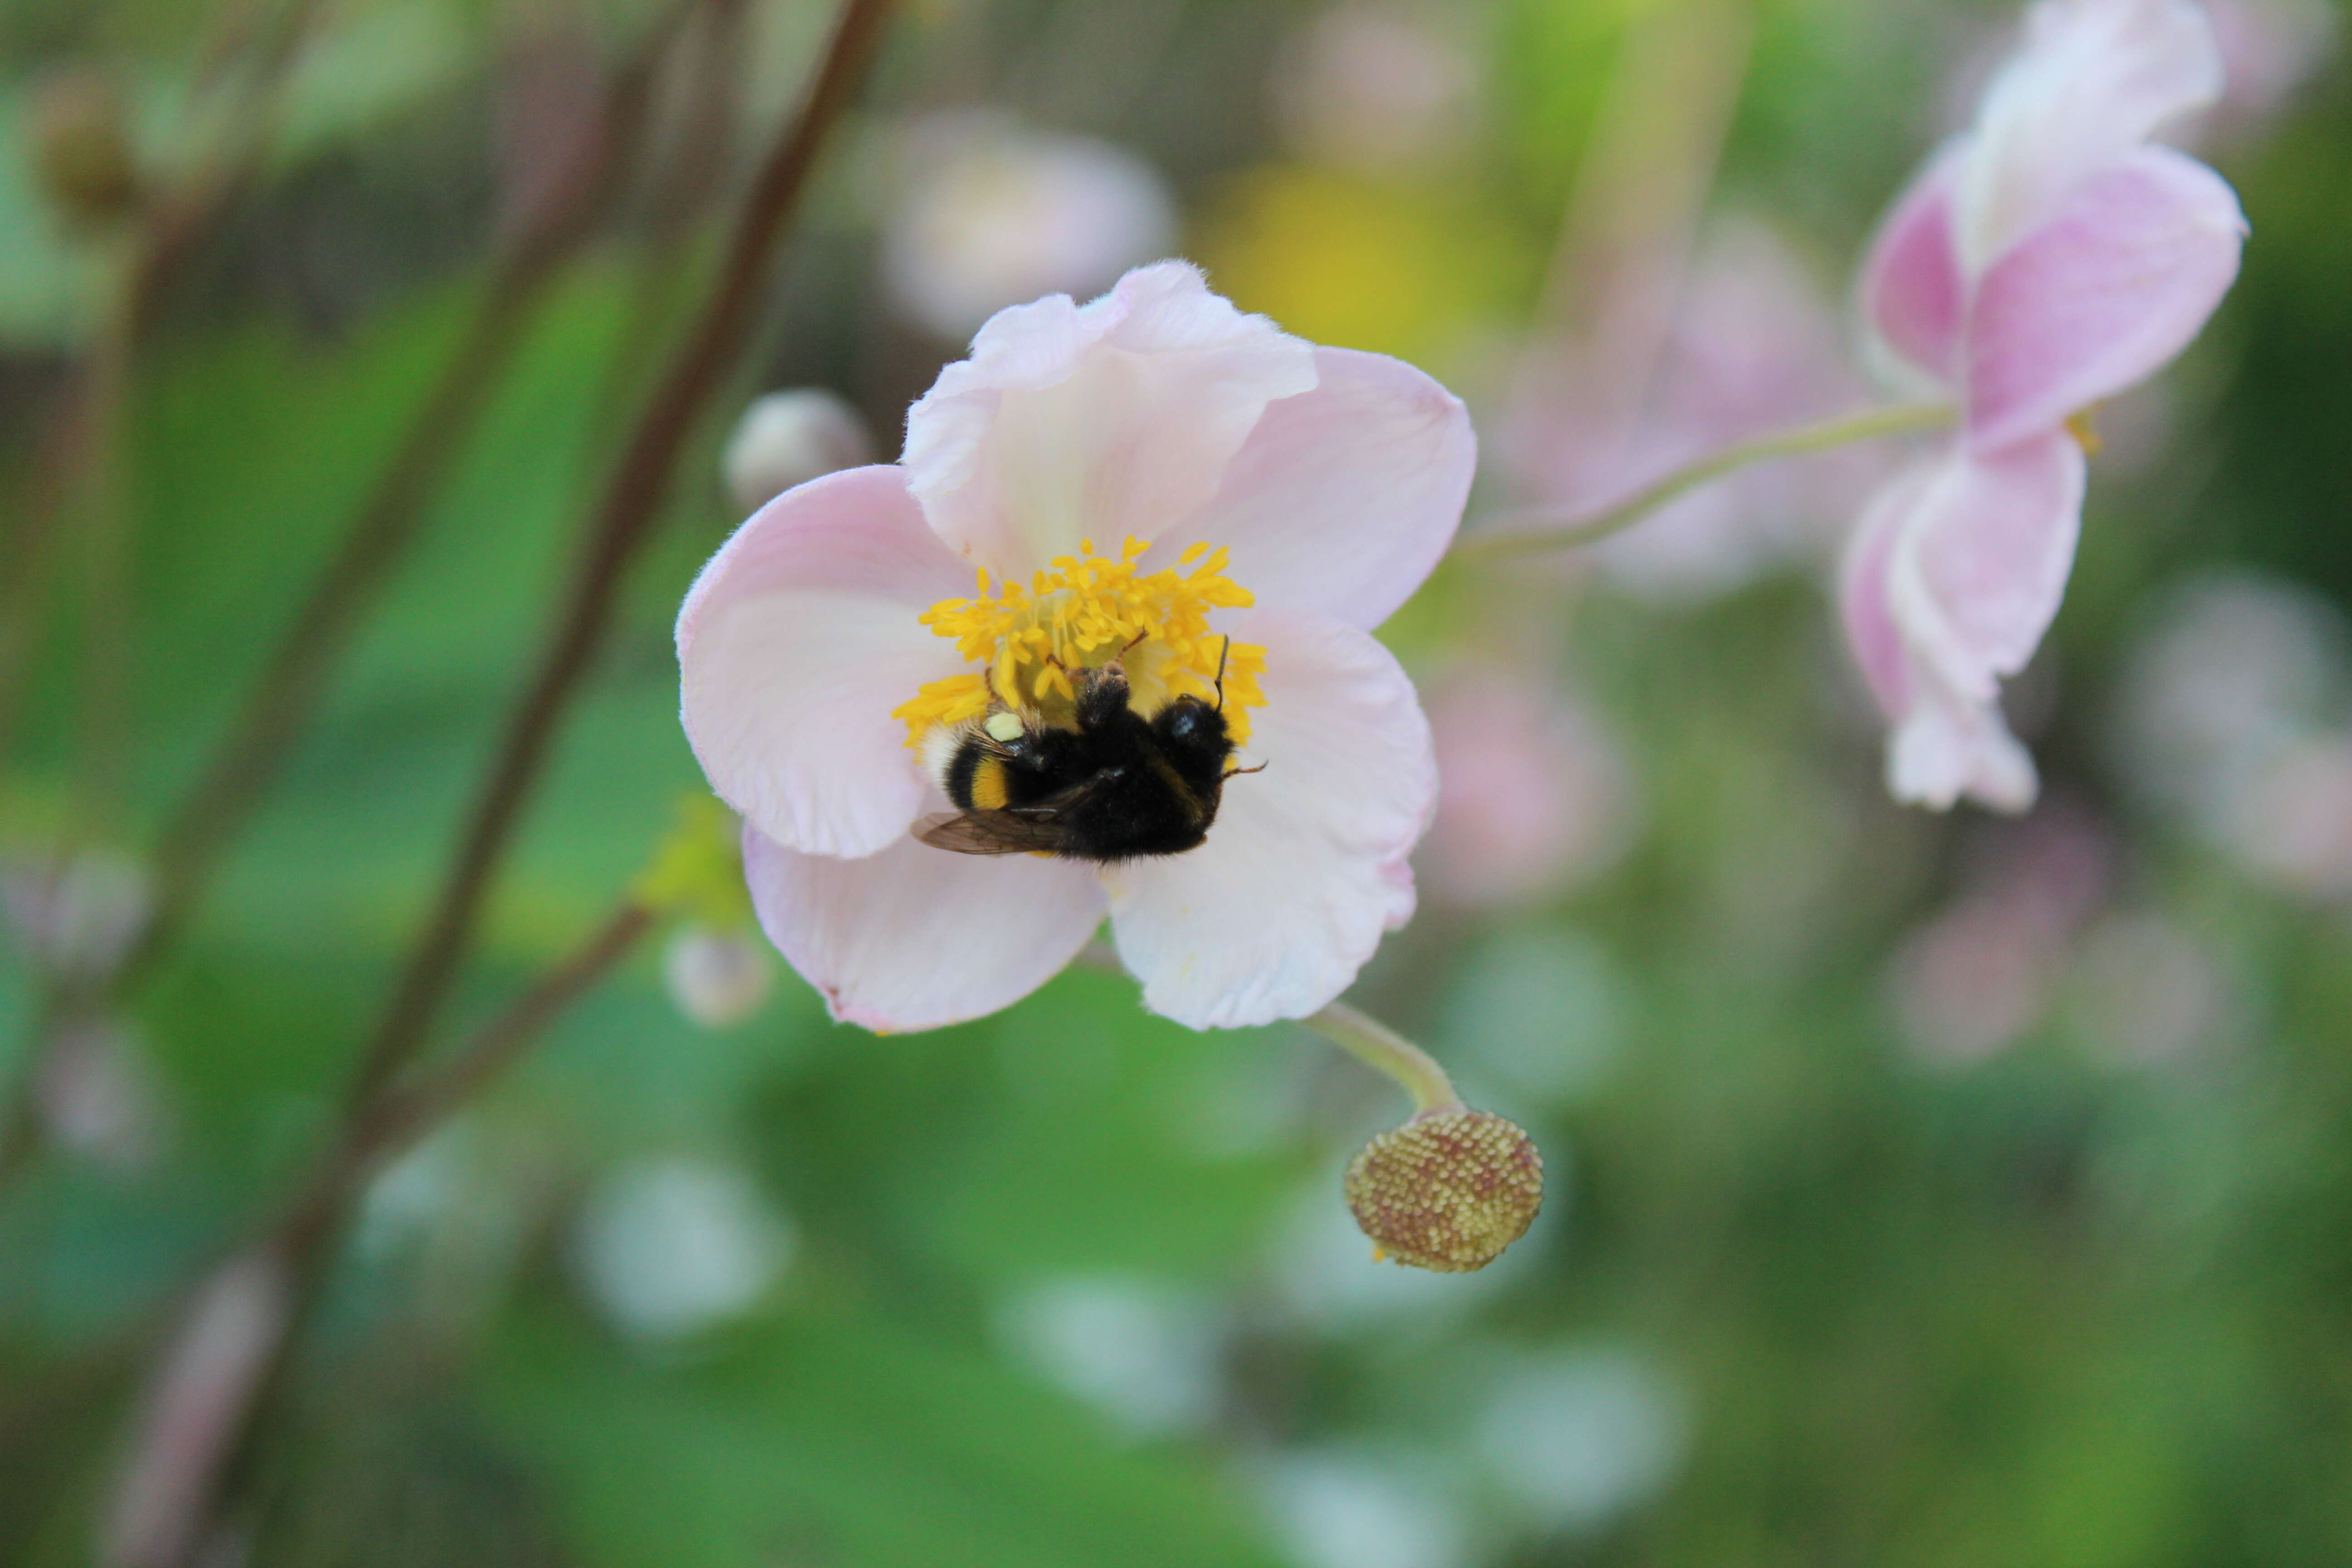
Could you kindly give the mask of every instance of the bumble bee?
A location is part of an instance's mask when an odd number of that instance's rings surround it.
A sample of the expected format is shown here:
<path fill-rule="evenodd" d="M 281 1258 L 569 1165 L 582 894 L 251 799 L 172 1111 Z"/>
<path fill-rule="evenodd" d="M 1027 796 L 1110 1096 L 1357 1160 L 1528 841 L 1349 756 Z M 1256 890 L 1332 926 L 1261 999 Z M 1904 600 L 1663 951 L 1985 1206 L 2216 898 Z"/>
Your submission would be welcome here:
<path fill-rule="evenodd" d="M 1003 707 L 967 727 L 941 733 L 926 752 L 939 783 L 959 812 L 929 817 L 915 831 L 925 844 L 971 855 L 1040 853 L 1100 862 L 1181 853 L 1200 846 L 1216 816 L 1224 779 L 1249 770 L 1229 768 L 1234 748 L 1222 713 L 1222 669 L 1217 706 L 1191 694 L 1174 698 L 1148 720 L 1134 710 L 1125 673 L 1117 663 L 1076 672 L 1075 727 L 1040 723 Z"/>

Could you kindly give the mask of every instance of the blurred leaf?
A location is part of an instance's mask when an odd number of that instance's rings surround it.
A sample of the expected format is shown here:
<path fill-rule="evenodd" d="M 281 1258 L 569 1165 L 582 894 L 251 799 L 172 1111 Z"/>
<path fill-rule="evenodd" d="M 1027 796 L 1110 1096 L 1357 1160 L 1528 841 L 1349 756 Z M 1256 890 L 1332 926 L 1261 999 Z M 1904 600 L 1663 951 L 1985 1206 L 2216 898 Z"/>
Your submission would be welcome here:
<path fill-rule="evenodd" d="M 1096 1568 L 1113 1562 L 1126 1568 L 1239 1568 L 1274 1563 L 1215 1480 L 1186 1455 L 1118 1451 L 1074 1408 L 932 1335 L 910 1334 L 874 1310 L 803 1309 L 733 1338 L 706 1360 L 664 1366 L 634 1362 L 577 1323 L 543 1308 L 520 1316 L 499 1344 L 485 1396 L 495 1423 L 551 1479 L 580 1560 L 593 1568 L 763 1568 L 771 1563 L 855 1568 Z"/>
<path fill-rule="evenodd" d="M 477 69 L 466 18 L 473 9 L 446 0 L 370 0 L 331 7 L 329 26 L 304 48 L 288 79 L 278 151 L 285 162 L 301 161 L 364 132 Z"/>
<path fill-rule="evenodd" d="M 0 128 L 5 128 L 5 142 L 0 142 L 0 347 L 64 349 L 84 341 L 98 318 L 105 289 L 105 269 L 96 244 L 64 233 L 57 212 L 35 184 L 27 115 L 28 95 L 19 84 L 0 86 Z"/>

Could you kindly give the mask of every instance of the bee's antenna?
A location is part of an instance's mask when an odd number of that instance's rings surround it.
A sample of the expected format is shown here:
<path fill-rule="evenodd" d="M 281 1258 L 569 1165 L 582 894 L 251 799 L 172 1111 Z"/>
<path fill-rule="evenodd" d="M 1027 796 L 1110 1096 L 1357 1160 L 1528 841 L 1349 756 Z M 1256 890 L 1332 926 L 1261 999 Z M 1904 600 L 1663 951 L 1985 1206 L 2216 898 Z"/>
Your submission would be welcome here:
<path fill-rule="evenodd" d="M 1226 634 L 1221 645 L 1221 657 L 1215 681 L 1217 696 L 1216 711 L 1221 713 L 1223 700 L 1223 684 L 1231 645 L 1230 634 Z"/>

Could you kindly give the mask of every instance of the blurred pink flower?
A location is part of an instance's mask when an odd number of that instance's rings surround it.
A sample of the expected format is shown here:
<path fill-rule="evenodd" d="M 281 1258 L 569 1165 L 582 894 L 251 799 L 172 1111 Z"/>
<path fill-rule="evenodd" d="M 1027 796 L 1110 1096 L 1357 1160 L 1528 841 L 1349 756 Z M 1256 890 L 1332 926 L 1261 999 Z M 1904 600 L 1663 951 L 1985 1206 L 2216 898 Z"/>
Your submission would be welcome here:
<path fill-rule="evenodd" d="M 1299 153 L 1320 162 L 1376 174 L 1429 171 L 1466 146 L 1478 85 L 1476 59 L 1463 41 L 1423 19 L 1350 4 L 1319 13 L 1277 57 L 1271 81 L 1277 121 Z"/>
<path fill-rule="evenodd" d="M 2209 131 L 2218 139 L 2240 142 L 2252 139 L 2269 127 L 2303 84 L 2325 63 L 2334 47 L 2339 22 L 2326 0 L 2207 0 L 2229 84 Z"/>
<path fill-rule="evenodd" d="M 734 534 L 691 588 L 677 625 L 685 728 L 713 788 L 745 817 L 746 875 L 763 929 L 840 1018 L 890 1031 L 938 1026 L 1008 1006 L 1064 967 L 1108 914 L 1148 1007 L 1196 1027 L 1249 1025 L 1307 1014 L 1336 996 L 1415 901 L 1407 857 L 1429 819 L 1436 780 L 1427 724 L 1403 670 L 1370 633 L 1423 582 L 1452 540 L 1475 466 L 1475 442 L 1462 405 L 1420 371 L 1384 356 L 1314 346 L 1233 309 L 1185 263 L 1142 268 L 1083 309 L 1058 295 L 999 313 L 910 412 L 903 462 L 833 473 L 779 496 Z M 970 718 L 1046 672 L 1024 665 L 1078 594 L 1046 580 L 1054 570 L 1134 583 L 1164 571 L 1171 595 L 1212 574 L 1237 591 L 1189 631 L 1147 618 L 1143 644 L 1122 655 L 1138 708 L 1148 712 L 1181 689 L 1205 691 L 1232 635 L 1225 713 L 1265 773 L 1232 783 L 1206 843 L 1184 854 L 1099 867 L 1069 858 L 950 854 L 909 836 L 917 818 L 948 805 L 908 737 L 934 706 L 968 695 Z M 1010 628 L 976 651 L 944 640 L 918 617 L 971 591 L 974 566 L 1009 585 L 999 597 Z M 1154 542 L 1135 562 L 1094 560 L 1093 538 Z M 1062 650 L 1101 664 L 1119 649 L 1103 640 Z M 1202 542 L 1219 549 L 1186 580 L 1175 569 Z M 944 710 L 915 740 L 934 742 L 963 711 Z"/>
<path fill-rule="evenodd" d="M 1505 432 L 1506 457 L 1518 483 L 1548 507 L 1573 515 L 1597 513 L 1665 474 L 1736 442 L 1850 406 L 1865 391 L 1848 363 L 1839 322 L 1803 260 L 1769 225 L 1752 218 L 1717 219 L 1691 258 L 1658 341 L 1638 358 L 1599 352 L 1599 345 L 1549 345 L 1528 366 Z M 1885 468 L 1866 448 L 1853 447 L 1784 463 L 1760 465 L 1691 493 L 1595 549 L 1592 556 L 1612 578 L 1636 592 L 1685 599 L 1721 594 L 1780 563 L 1825 552 L 1824 521 L 1846 513 Z"/>
<path fill-rule="evenodd" d="M 2336 732 L 2305 736 L 2278 749 L 2231 801 L 2222 824 L 2228 846 L 2249 868 L 2274 885 L 2320 899 L 2339 899 L 2352 893 L 2352 737 Z"/>
<path fill-rule="evenodd" d="M 1622 847 L 1628 785 L 1621 750 L 1592 716 L 1541 682 L 1501 666 L 1484 666 L 1454 673 L 1431 689 L 1428 705 L 1441 782 L 1438 812 L 1415 862 L 1423 883 L 1434 899 L 1461 907 L 1508 904 L 1537 898 L 1605 865 Z"/>
<path fill-rule="evenodd" d="M 1898 1026 L 1908 1047 L 1922 1059 L 1955 1065 L 1988 1058 L 2030 1031 L 2047 1015 L 2076 934 L 2105 900 L 2112 878 L 2112 848 L 2100 824 L 2077 811 L 2045 808 L 2022 825 L 2005 826 L 1981 843 L 1966 890 L 1906 940 L 1895 955 L 1890 977 Z"/>
<path fill-rule="evenodd" d="M 2073 563 L 2084 484 L 2084 457 L 2068 418 L 2152 374 L 2193 339 L 2235 277 L 2245 225 L 2233 192 L 2208 167 L 2146 139 L 2163 122 L 2213 100 L 2221 87 L 2221 62 L 2204 15 L 2187 0 L 2043 0 L 2029 13 L 2026 46 L 1990 83 L 1972 129 L 1938 153 L 1895 206 L 1864 266 L 1863 306 L 1882 353 L 1897 374 L 1958 399 L 1963 417 L 1958 438 L 1894 478 L 1867 506 L 1847 554 L 1843 598 L 1849 637 L 1871 688 L 1892 721 L 1888 784 L 1896 797 L 1946 808 L 1963 795 L 2011 812 L 2029 806 L 2038 788 L 2034 766 L 1999 711 L 2000 681 L 2023 668 L 2055 614 Z"/>

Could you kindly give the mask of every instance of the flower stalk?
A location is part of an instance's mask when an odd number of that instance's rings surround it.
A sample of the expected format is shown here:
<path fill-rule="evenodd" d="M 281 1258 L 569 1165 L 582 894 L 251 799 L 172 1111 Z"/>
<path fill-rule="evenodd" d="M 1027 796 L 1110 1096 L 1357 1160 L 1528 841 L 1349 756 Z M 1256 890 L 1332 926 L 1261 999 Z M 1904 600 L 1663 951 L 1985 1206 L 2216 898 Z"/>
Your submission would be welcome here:
<path fill-rule="evenodd" d="M 1451 552 L 1455 559 L 1475 562 L 1507 559 L 1549 550 L 1593 545 L 1626 531 L 1694 490 L 1738 470 L 1763 462 L 1806 455 L 1859 442 L 1940 429 L 1955 423 L 1958 411 L 1946 404 L 1912 404 L 1869 410 L 1735 443 L 1673 471 L 1612 506 L 1592 515 L 1563 521 L 1539 510 L 1507 519 L 1458 541 Z"/>
<path fill-rule="evenodd" d="M 1416 1114 L 1461 1109 L 1463 1103 L 1442 1066 L 1423 1050 L 1377 1020 L 1343 1002 L 1334 1001 L 1300 1022 L 1399 1086 L 1412 1098 Z"/>

